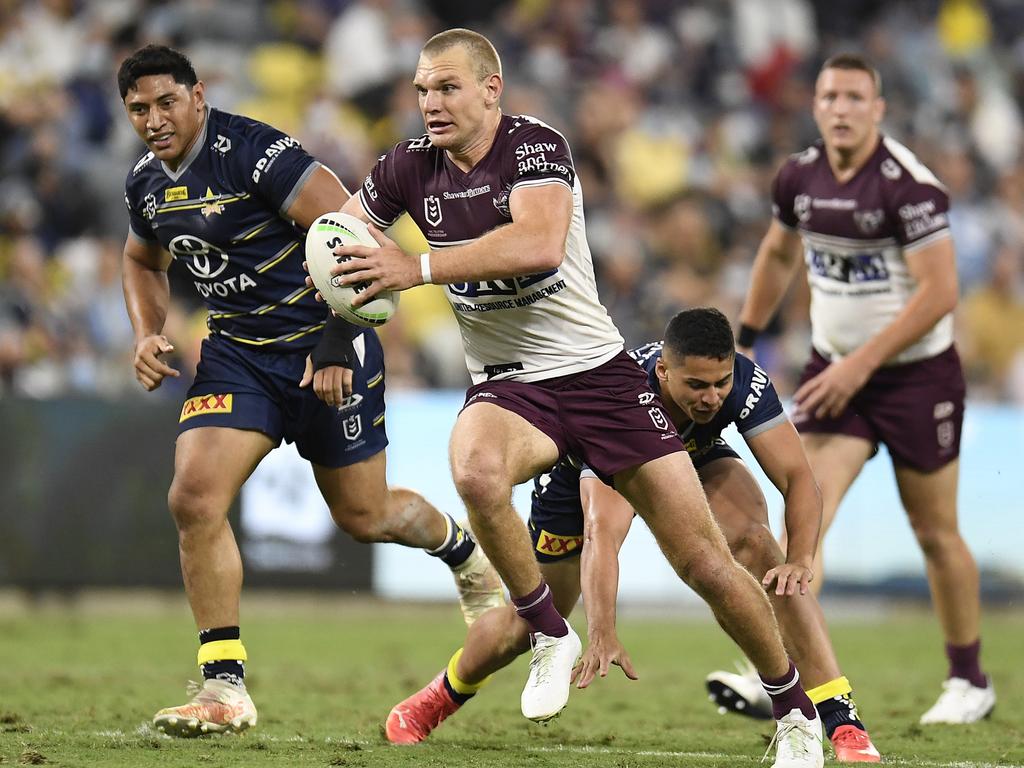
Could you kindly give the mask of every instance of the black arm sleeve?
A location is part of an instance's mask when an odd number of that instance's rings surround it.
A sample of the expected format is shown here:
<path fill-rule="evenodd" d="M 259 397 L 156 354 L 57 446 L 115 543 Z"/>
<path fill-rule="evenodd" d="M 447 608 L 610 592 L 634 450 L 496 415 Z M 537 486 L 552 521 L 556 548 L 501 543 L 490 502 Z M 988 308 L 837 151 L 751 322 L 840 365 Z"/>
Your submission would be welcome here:
<path fill-rule="evenodd" d="M 311 353 L 314 372 L 330 366 L 338 366 L 351 369 L 355 358 L 353 341 L 364 329 L 339 318 L 331 311 L 326 322 L 324 331 L 318 344 Z"/>

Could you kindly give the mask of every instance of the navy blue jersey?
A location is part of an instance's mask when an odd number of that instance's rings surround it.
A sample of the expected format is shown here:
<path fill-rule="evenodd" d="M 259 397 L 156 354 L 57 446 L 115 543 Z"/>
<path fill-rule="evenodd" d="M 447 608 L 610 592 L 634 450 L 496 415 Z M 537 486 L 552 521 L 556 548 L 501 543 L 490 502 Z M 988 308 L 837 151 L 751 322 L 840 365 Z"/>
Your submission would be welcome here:
<path fill-rule="evenodd" d="M 766 373 L 747 357 L 737 352 L 733 372 L 733 388 L 715 417 L 708 424 L 675 424 L 696 469 L 721 458 L 738 456 L 720 435 L 732 423 L 746 440 L 788 420 L 774 387 Z M 582 540 L 583 514 L 580 501 L 579 482 L 581 472 L 593 472 L 571 457 L 565 457 L 548 472 L 535 478 L 531 502 L 530 529 L 537 559 L 542 562 L 551 562 L 578 553 L 579 545 L 572 546 L 571 541 Z M 662 353 L 663 342 L 645 344 L 628 352 L 647 373 L 650 386 L 660 397 L 662 389 L 654 368 Z"/>
<path fill-rule="evenodd" d="M 304 284 L 304 233 L 286 218 L 286 212 L 318 164 L 296 140 L 267 125 L 248 118 L 209 108 L 201 133 L 177 171 L 172 171 L 150 152 L 140 159 L 126 179 L 126 199 L 130 220 L 130 235 L 146 242 L 157 242 L 189 271 L 196 289 L 207 305 L 210 332 L 245 345 L 266 350 L 298 351 L 314 347 L 327 315 L 323 305 L 315 303 L 314 292 Z"/>
<path fill-rule="evenodd" d="M 719 411 L 711 421 L 705 424 L 676 425 L 691 457 L 694 461 L 713 448 L 724 430 L 731 424 L 735 424 L 738 432 L 747 439 L 788 420 L 774 386 L 765 372 L 752 361 L 741 353 L 736 353 L 733 371 L 733 387 Z M 663 341 L 646 344 L 628 352 L 647 372 L 650 386 L 660 397 L 662 389 L 654 368 L 662 353 Z"/>

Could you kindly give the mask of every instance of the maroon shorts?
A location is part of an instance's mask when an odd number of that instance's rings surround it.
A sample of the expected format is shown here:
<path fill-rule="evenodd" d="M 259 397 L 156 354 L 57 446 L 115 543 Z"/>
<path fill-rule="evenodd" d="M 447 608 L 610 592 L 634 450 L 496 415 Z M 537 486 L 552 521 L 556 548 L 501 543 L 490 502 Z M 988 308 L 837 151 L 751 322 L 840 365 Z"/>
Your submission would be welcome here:
<path fill-rule="evenodd" d="M 934 471 L 958 457 L 964 411 L 965 383 L 960 361 L 955 346 L 935 356 L 915 362 L 878 369 L 837 418 L 818 419 L 813 414 L 795 413 L 793 421 L 800 432 L 850 435 L 886 445 L 895 464 L 926 472 Z M 814 349 L 800 379 L 801 385 L 825 369 L 830 363 Z"/>
<path fill-rule="evenodd" d="M 660 400 L 648 384 L 646 372 L 624 351 L 604 364 L 586 372 L 528 383 L 509 380 L 486 381 L 469 387 L 464 407 L 476 402 L 489 402 L 520 415 L 555 441 L 561 456 L 570 454 L 582 460 L 606 480 L 619 472 L 685 449 Z"/>

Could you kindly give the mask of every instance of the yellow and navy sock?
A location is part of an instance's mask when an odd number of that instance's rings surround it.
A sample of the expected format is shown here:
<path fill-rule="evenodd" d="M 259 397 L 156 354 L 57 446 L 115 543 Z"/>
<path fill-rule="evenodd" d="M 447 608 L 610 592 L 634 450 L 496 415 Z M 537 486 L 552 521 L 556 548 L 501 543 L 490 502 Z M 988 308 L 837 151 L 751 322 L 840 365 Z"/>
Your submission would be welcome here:
<path fill-rule="evenodd" d="M 821 718 L 827 737 L 830 738 L 836 729 L 844 725 L 851 725 L 865 732 L 866 728 L 860 719 L 857 707 L 852 695 L 852 688 L 847 678 L 842 676 L 807 691 L 808 696 L 814 704 Z"/>
<path fill-rule="evenodd" d="M 248 656 L 240 639 L 240 627 L 230 626 L 200 630 L 199 635 L 200 646 L 197 659 L 204 678 L 223 680 L 237 686 L 244 686 L 244 662 Z"/>
<path fill-rule="evenodd" d="M 456 568 L 464 563 L 472 553 L 476 543 L 466 530 L 459 525 L 448 513 L 441 513 L 445 519 L 447 532 L 443 543 L 437 548 L 433 550 L 426 550 L 428 554 L 439 558 L 451 568 Z"/>
<path fill-rule="evenodd" d="M 457 704 L 461 705 L 470 699 L 491 679 L 490 674 L 478 683 L 468 683 L 459 679 L 456 672 L 458 662 L 464 649 L 460 648 L 453 655 L 448 663 L 443 682 L 448 693 Z"/>

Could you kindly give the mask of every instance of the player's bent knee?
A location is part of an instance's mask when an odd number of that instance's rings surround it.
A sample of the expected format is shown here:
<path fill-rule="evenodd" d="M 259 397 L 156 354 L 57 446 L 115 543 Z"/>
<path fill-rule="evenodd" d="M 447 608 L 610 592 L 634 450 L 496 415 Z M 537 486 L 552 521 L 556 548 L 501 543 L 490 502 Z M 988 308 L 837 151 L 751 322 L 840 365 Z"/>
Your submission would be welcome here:
<path fill-rule="evenodd" d="M 386 522 L 380 519 L 372 509 L 354 505 L 350 505 L 342 509 L 332 507 L 330 511 L 333 519 L 340 529 L 359 543 L 375 543 L 391 541 Z"/>
<path fill-rule="evenodd" d="M 756 577 L 760 578 L 769 570 L 783 561 L 781 550 L 769 529 L 765 526 L 758 523 L 754 523 L 729 536 L 730 549 L 738 562 Z"/>
<path fill-rule="evenodd" d="M 505 481 L 503 474 L 496 467 L 480 466 L 453 466 L 453 481 L 459 496 L 470 510 L 486 510 L 509 503 L 511 495 L 511 483 Z"/>
<path fill-rule="evenodd" d="M 962 544 L 962 539 L 957 529 L 930 523 L 912 522 L 913 530 L 923 554 L 928 558 L 940 557 L 951 550 L 960 548 Z"/>

